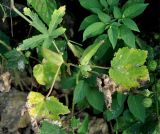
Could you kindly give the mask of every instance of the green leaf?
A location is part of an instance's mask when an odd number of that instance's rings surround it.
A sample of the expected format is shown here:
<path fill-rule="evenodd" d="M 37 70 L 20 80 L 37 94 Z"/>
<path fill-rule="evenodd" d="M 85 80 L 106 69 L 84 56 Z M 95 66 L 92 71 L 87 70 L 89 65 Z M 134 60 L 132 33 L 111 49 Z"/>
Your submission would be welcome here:
<path fill-rule="evenodd" d="M 108 4 L 106 0 L 100 0 L 100 4 L 106 9 L 108 9 Z"/>
<path fill-rule="evenodd" d="M 113 48 L 115 48 L 117 43 L 118 35 L 118 27 L 114 25 L 112 25 L 108 30 L 108 36 Z"/>
<path fill-rule="evenodd" d="M 124 9 L 123 16 L 123 18 L 128 17 L 133 18 L 139 15 L 145 10 L 148 5 L 149 4 L 139 3 L 132 3 L 128 4 Z"/>
<path fill-rule="evenodd" d="M 82 22 L 80 26 L 79 31 L 86 29 L 87 27 L 93 23 L 100 21 L 99 20 L 97 15 L 89 15 L 91 16 L 87 16 Z"/>
<path fill-rule="evenodd" d="M 56 29 L 50 34 L 52 38 L 52 39 L 56 38 L 65 33 L 66 29 L 62 27 L 60 27 Z"/>
<path fill-rule="evenodd" d="M 145 109 L 142 103 L 143 99 L 143 97 L 138 95 L 134 96 L 136 95 L 130 95 L 128 99 L 128 104 L 130 112 L 138 119 L 142 121 L 143 123 L 145 121 L 145 117 L 146 117 L 145 113 Z"/>
<path fill-rule="evenodd" d="M 24 9 L 24 13 L 25 15 L 30 17 L 32 20 L 31 25 L 39 31 L 44 34 L 47 34 L 47 29 L 43 22 L 40 20 L 37 14 L 32 12 L 29 8 L 25 7 Z"/>
<path fill-rule="evenodd" d="M 79 81 L 79 82 L 76 86 L 74 92 L 74 103 L 77 103 L 81 101 L 86 97 L 86 93 L 88 89 L 89 88 L 87 83 L 83 80 Z"/>
<path fill-rule="evenodd" d="M 109 15 L 101 11 L 98 11 L 97 13 L 99 18 L 103 23 L 108 24 L 109 23 L 111 19 Z"/>
<path fill-rule="evenodd" d="M 88 115 L 86 115 L 84 120 L 81 125 L 81 126 L 78 130 L 78 134 L 86 134 L 88 130 L 89 123 L 89 119 Z"/>
<path fill-rule="evenodd" d="M 97 51 L 100 46 L 104 43 L 104 40 L 102 40 L 102 41 L 89 46 L 90 47 L 87 47 L 83 53 L 82 57 L 79 59 L 81 60 L 79 60 L 81 65 L 87 65 L 88 64 L 90 60 Z"/>
<path fill-rule="evenodd" d="M 25 64 L 25 63 L 26 61 L 24 55 L 20 52 L 15 49 L 13 49 L 4 54 L 4 56 L 7 61 L 7 69 L 9 69 L 13 71 L 14 69 L 14 71 L 18 69 L 19 69 L 19 63 Z M 24 64 L 24 69 L 25 67 L 25 66 Z"/>
<path fill-rule="evenodd" d="M 132 48 L 130 49 L 126 47 L 119 49 L 115 56 L 111 62 L 111 67 L 109 70 L 109 76 L 118 84 L 124 87 L 124 89 L 128 89 L 129 90 L 131 88 L 140 87 L 140 81 L 145 81 L 149 80 L 149 76 L 147 68 L 144 64 L 146 60 L 147 56 L 147 51 Z"/>
<path fill-rule="evenodd" d="M 113 12 L 114 18 L 119 19 L 123 16 L 122 15 L 120 8 L 119 9 L 116 5 L 113 10 Z"/>
<path fill-rule="evenodd" d="M 113 120 L 111 119 L 115 119 L 123 112 L 124 106 L 124 105 L 119 106 L 117 100 L 118 99 L 113 99 L 112 102 L 113 100 L 112 105 L 112 106 L 111 110 L 107 110 L 102 114 L 104 114 L 104 118 L 108 121 Z"/>
<path fill-rule="evenodd" d="M 122 106 L 124 103 L 127 97 L 127 96 L 122 93 L 118 92 L 120 93 L 117 93 L 117 101 L 119 106 Z"/>
<path fill-rule="evenodd" d="M 48 35 L 46 34 L 39 34 L 41 35 L 32 36 L 34 37 L 23 40 L 23 43 L 19 45 L 20 46 L 16 49 L 21 50 L 25 50 L 32 49 L 39 46 L 43 44 L 43 42 L 47 37 L 48 39 Z"/>
<path fill-rule="evenodd" d="M 81 124 L 79 117 L 77 120 L 74 115 L 71 119 L 71 127 L 74 129 L 78 128 Z"/>
<path fill-rule="evenodd" d="M 92 2 L 89 1 L 91 0 L 79 0 L 79 1 L 81 5 L 82 6 L 87 9 L 90 10 L 92 8 L 96 8 L 101 9 L 102 7 L 100 3 L 99 4 L 99 0 L 92 0 Z"/>
<path fill-rule="evenodd" d="M 82 56 L 83 50 L 83 49 L 78 46 L 72 44 L 72 43 L 69 42 L 67 43 L 70 49 L 75 57 L 80 58 Z"/>
<path fill-rule="evenodd" d="M 85 30 L 83 34 L 83 41 L 84 41 L 88 38 L 93 37 L 99 35 L 103 33 L 105 29 L 105 24 L 102 22 L 96 22 L 88 26 Z"/>
<path fill-rule="evenodd" d="M 38 134 L 68 134 L 66 132 L 61 129 L 61 128 L 56 125 L 50 123 L 46 121 L 44 121 L 43 120 L 42 125 L 40 129 L 40 133 Z"/>
<path fill-rule="evenodd" d="M 32 4 L 32 6 L 44 22 L 45 22 L 48 26 L 51 19 L 51 16 L 53 12 L 53 10 L 57 8 L 56 1 L 54 0 L 27 0 L 27 1 L 31 6 Z"/>
<path fill-rule="evenodd" d="M 124 42 L 125 42 L 127 46 L 132 48 L 136 48 L 135 43 L 135 36 L 132 31 L 128 28 L 126 26 L 122 25 L 120 28 L 120 36 Z"/>
<path fill-rule="evenodd" d="M 137 25 L 132 19 L 128 18 L 125 18 L 122 20 L 124 24 L 125 25 L 130 29 L 135 31 L 140 32 L 137 26 Z"/>
<path fill-rule="evenodd" d="M 65 12 L 65 6 L 63 6 L 58 9 L 54 10 L 53 15 L 52 13 L 51 21 L 50 22 L 48 31 L 50 35 L 51 34 L 52 35 L 55 31 L 55 30 L 60 23 L 62 22 L 63 18 L 62 17 L 64 16 Z"/>
<path fill-rule="evenodd" d="M 119 0 L 107 0 L 107 3 L 111 6 L 117 5 L 119 2 Z"/>
<path fill-rule="evenodd" d="M 74 76 L 70 76 L 72 77 L 64 77 L 63 79 L 63 76 L 60 82 L 61 82 L 60 86 L 61 84 L 62 89 L 66 90 L 64 89 L 70 89 L 76 86 L 76 77 Z"/>
<path fill-rule="evenodd" d="M 97 43 L 104 40 L 104 44 L 100 46 L 100 47 L 94 55 L 94 60 L 96 61 L 100 60 L 100 62 L 102 58 L 106 53 L 109 49 L 111 45 L 109 40 L 107 34 L 103 34 L 99 36 L 98 36 L 95 41 L 94 43 Z"/>
<path fill-rule="evenodd" d="M 57 120 L 59 119 L 59 115 L 63 114 L 61 115 L 68 114 L 70 112 L 68 108 L 61 103 L 60 103 L 58 99 L 53 96 L 48 97 L 46 98 L 41 94 L 37 92 L 30 92 L 27 98 L 27 104 L 29 105 L 28 110 L 30 117 L 37 119 L 53 119 Z"/>
<path fill-rule="evenodd" d="M 88 90 L 87 91 L 87 96 L 86 97 L 90 105 L 95 109 L 99 111 L 103 112 L 104 103 L 104 99 L 103 94 L 96 89 L 97 88 L 93 88 Z"/>

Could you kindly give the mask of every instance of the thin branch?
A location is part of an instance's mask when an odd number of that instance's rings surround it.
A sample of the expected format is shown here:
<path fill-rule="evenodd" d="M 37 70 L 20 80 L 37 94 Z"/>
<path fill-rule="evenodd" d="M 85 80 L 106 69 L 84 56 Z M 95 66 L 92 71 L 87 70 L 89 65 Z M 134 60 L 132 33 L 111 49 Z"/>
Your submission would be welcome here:
<path fill-rule="evenodd" d="M 29 23 L 31 24 L 33 22 L 30 20 L 26 17 L 18 10 L 17 9 L 14 4 L 14 0 L 11 0 L 11 7 L 15 12 Z"/>

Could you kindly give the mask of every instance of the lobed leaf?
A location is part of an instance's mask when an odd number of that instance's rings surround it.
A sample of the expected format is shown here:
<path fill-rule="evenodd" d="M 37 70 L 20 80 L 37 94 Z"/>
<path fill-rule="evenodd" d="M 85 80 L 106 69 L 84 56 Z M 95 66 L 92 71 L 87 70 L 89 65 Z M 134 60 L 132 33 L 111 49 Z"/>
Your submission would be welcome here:
<path fill-rule="evenodd" d="M 49 26 L 48 32 L 50 33 L 48 34 L 54 34 L 54 31 L 61 22 L 62 22 L 63 18 L 62 17 L 64 16 L 65 12 L 65 6 L 63 6 L 58 9 L 54 10 L 54 12 L 53 12 Z"/>
<path fill-rule="evenodd" d="M 70 112 L 67 106 L 65 106 L 61 103 L 60 103 L 58 99 L 53 96 L 48 97 L 46 98 L 41 94 L 37 92 L 32 92 L 34 91 L 30 92 L 27 98 L 27 103 L 29 107 L 28 108 L 29 115 L 33 118 L 38 119 L 53 119 L 57 120 L 60 118 L 59 115 L 63 114 L 61 115 L 68 114 Z"/>
<path fill-rule="evenodd" d="M 30 10 L 30 9 L 25 7 L 24 9 L 24 13 L 25 15 L 30 17 L 32 20 L 31 25 L 39 31 L 44 34 L 47 34 L 48 32 L 46 27 L 43 22 L 39 19 L 38 15 Z"/>
<path fill-rule="evenodd" d="M 132 48 L 130 49 L 126 47 L 119 49 L 115 56 L 111 62 L 111 67 L 109 70 L 109 74 L 112 79 L 118 84 L 122 86 L 124 89 L 128 89 L 129 90 L 131 88 L 140 87 L 140 81 L 145 81 L 149 80 L 149 76 L 147 68 L 144 64 L 146 60 L 147 56 L 147 51 L 136 49 Z"/>
<path fill-rule="evenodd" d="M 37 35 L 27 39 L 23 40 L 23 43 L 19 45 L 20 46 L 16 49 L 21 50 L 25 50 L 32 49 L 39 46 L 43 44 L 43 42 L 47 37 L 48 39 L 48 35 L 46 34 L 39 34 L 41 35 Z"/>

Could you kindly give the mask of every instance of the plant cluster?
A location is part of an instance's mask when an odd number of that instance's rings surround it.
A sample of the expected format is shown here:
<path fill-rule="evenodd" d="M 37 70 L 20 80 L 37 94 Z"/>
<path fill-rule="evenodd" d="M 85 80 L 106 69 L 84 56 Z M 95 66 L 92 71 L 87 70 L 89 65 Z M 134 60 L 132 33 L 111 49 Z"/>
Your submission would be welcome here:
<path fill-rule="evenodd" d="M 69 30 L 64 27 L 65 21 L 63 19 L 66 13 L 66 7 L 61 5 L 58 6 L 58 2 L 51 0 L 27 0 L 29 8 L 25 7 L 22 14 L 15 6 L 13 0 L 11 0 L 11 5 L 14 12 L 28 22 L 34 29 L 35 33 L 30 37 L 23 40 L 17 47 L 13 49 L 7 46 L 3 39 L 0 43 L 8 49 L 1 54 L 2 62 L 7 62 L 1 66 L 6 65 L 7 69 L 14 72 L 25 71 L 30 64 L 30 59 L 35 58 L 37 62 L 31 70 L 34 77 L 39 84 L 42 85 L 41 91 L 37 92 L 33 89 L 29 94 L 26 103 L 27 109 L 32 120 L 42 121 L 40 129 L 38 130 L 40 134 L 55 134 L 59 133 L 63 134 L 72 133 L 87 134 L 89 123 L 89 114 L 84 114 L 83 119 L 77 116 L 77 113 L 82 113 L 87 109 L 92 109 L 94 115 L 101 115 L 107 122 L 111 122 L 112 126 L 112 132 L 125 134 L 142 133 L 150 133 L 155 134 L 160 132 L 159 112 L 160 92 L 160 82 L 158 78 L 157 72 L 159 64 L 157 58 L 159 54 L 155 54 L 156 50 L 147 44 L 137 36 L 136 31 L 141 34 L 137 24 L 133 19 L 138 16 L 145 10 L 148 5 L 144 0 L 129 0 L 123 4 L 118 0 L 91 0 L 78 0 L 81 6 L 90 11 L 91 15 L 87 16 L 82 22 L 78 31 L 83 31 L 83 44 L 72 41 L 66 31 Z M 66 106 L 59 101 L 52 93 L 58 83 L 58 89 L 65 97 L 65 102 Z M 71 56 L 78 60 L 72 63 Z M 87 48 L 85 45 L 88 39 Z M 33 57 L 36 51 L 37 56 Z M 20 80 L 18 84 L 22 86 Z M 67 124 L 64 120 L 69 120 Z"/>

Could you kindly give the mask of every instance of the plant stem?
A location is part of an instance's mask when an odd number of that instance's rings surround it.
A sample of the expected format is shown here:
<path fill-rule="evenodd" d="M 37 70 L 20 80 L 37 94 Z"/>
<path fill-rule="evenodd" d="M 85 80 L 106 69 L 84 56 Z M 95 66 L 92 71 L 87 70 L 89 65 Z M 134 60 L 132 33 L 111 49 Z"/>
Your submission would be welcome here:
<path fill-rule="evenodd" d="M 70 40 L 67 40 L 70 42 L 80 46 L 84 46 L 83 45 L 74 41 Z"/>
<path fill-rule="evenodd" d="M 96 68 L 108 70 L 110 67 L 104 67 L 95 65 L 91 65 L 91 67 Z"/>
<path fill-rule="evenodd" d="M 5 41 L 0 40 L 0 44 L 1 44 L 9 50 L 11 50 L 13 49 L 4 42 Z"/>
<path fill-rule="evenodd" d="M 55 41 L 52 41 L 54 45 L 54 46 L 59 54 L 60 53 L 61 53 L 56 44 Z"/>
<path fill-rule="evenodd" d="M 50 89 L 47 95 L 46 94 L 46 98 L 49 97 L 52 92 L 55 82 L 59 72 L 60 68 L 61 67 L 59 67 L 56 73 L 54 78 Z"/>
<path fill-rule="evenodd" d="M 17 9 L 14 4 L 14 0 L 11 0 L 11 7 L 15 12 L 29 23 L 31 24 L 33 22 L 31 21 L 26 17 L 18 10 Z"/>

